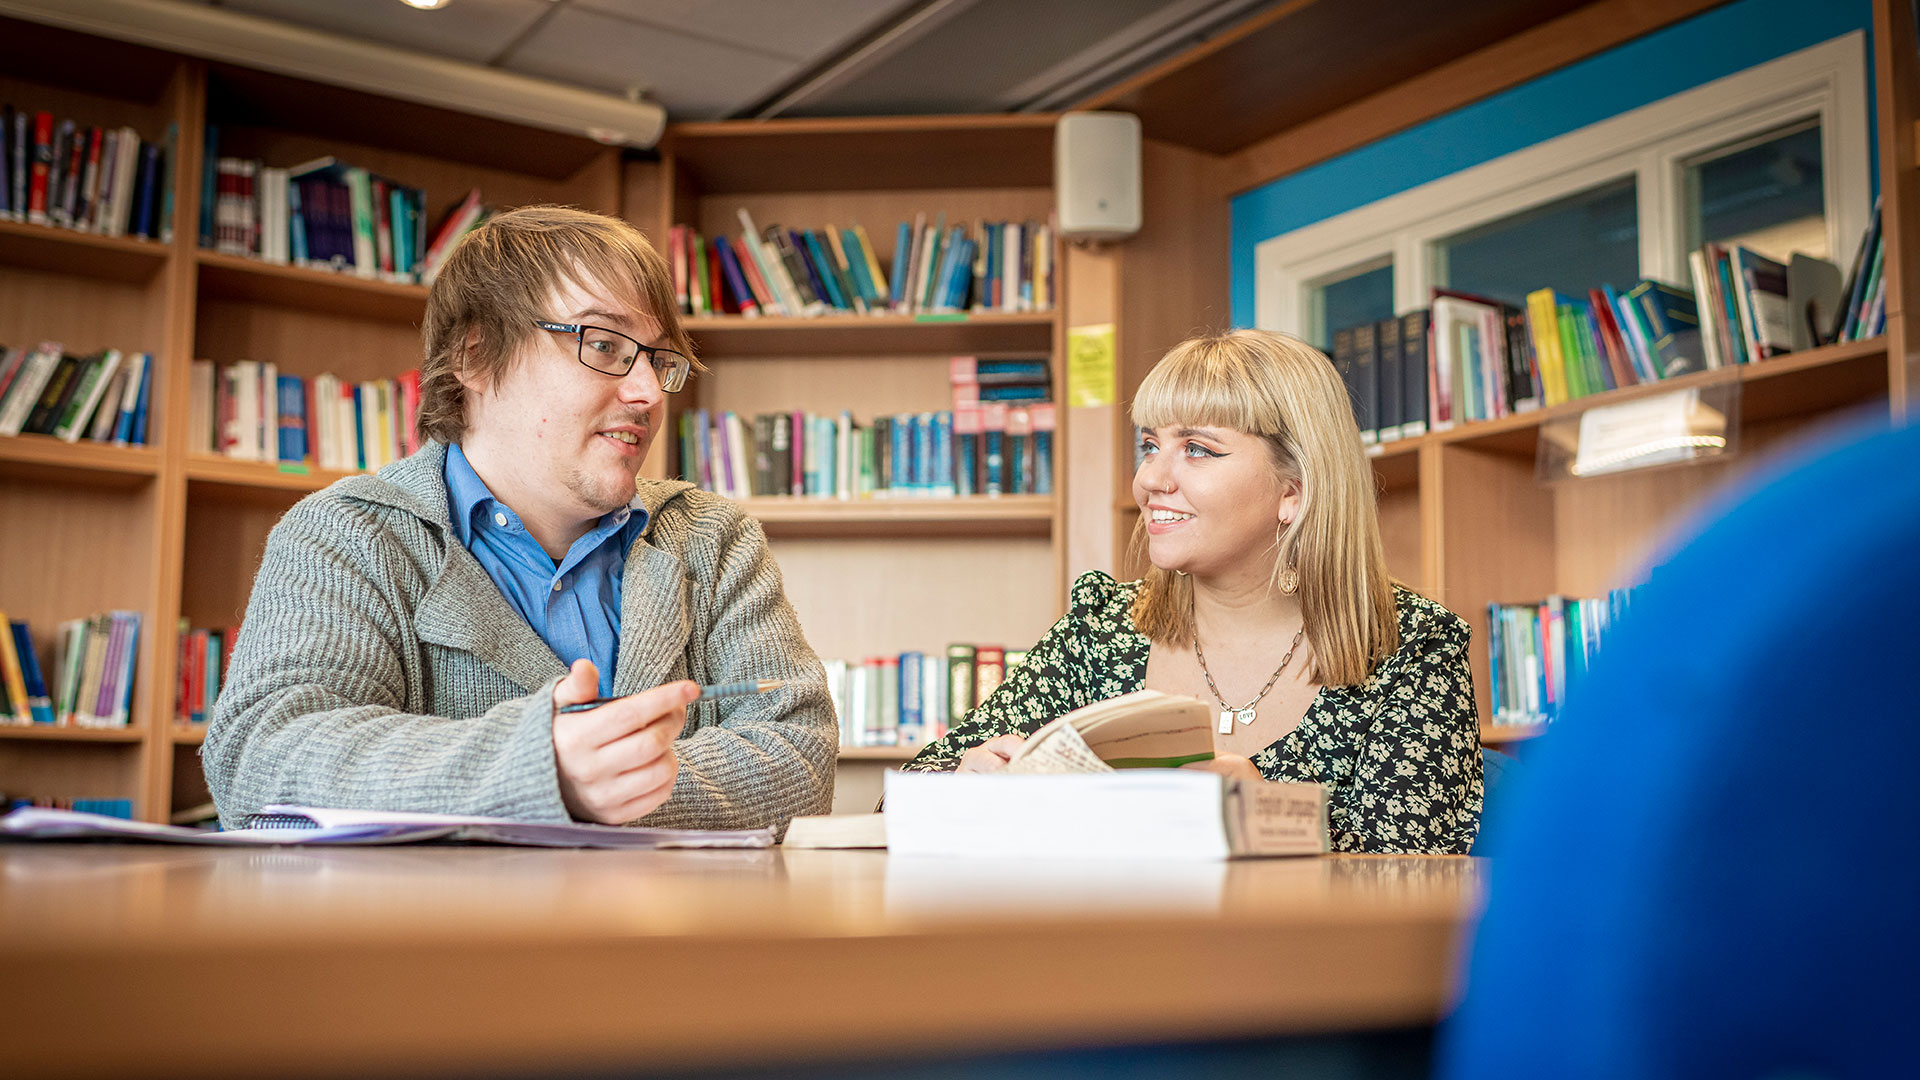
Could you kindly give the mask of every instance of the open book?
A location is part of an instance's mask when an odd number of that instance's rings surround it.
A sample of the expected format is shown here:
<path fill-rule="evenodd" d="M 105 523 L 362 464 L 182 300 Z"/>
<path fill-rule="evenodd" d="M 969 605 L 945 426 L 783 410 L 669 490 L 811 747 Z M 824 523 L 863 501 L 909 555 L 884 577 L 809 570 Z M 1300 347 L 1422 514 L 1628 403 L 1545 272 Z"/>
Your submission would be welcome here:
<path fill-rule="evenodd" d="M 272 845 L 370 845 L 436 841 L 457 841 L 547 847 L 644 849 L 769 847 L 773 841 L 773 828 L 733 831 L 619 827 L 580 823 L 546 823 L 473 816 L 333 809 L 275 805 L 250 816 L 243 830 L 215 831 L 149 823 L 65 810 L 25 807 L 0 817 L 0 838 L 51 840 L 125 840 L 223 846 Z"/>
<path fill-rule="evenodd" d="M 1012 756 L 1005 772 L 986 774 L 888 773 L 884 814 L 795 819 L 784 843 L 790 847 L 884 847 L 901 855 L 1224 858 L 1229 856 L 1315 854 L 1329 850 L 1325 789 L 1321 785 L 1234 780 L 1177 766 L 1213 758 L 1212 710 L 1200 700 L 1145 689 L 1064 714 L 1037 731 Z"/>

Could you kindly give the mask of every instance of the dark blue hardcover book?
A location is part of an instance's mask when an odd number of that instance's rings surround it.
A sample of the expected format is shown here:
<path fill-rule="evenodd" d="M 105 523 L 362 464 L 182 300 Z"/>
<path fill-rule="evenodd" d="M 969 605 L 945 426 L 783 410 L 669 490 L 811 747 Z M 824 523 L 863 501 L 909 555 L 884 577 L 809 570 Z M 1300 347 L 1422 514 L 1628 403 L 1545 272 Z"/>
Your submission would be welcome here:
<path fill-rule="evenodd" d="M 13 637 L 27 695 L 30 717 L 35 724 L 53 724 L 55 719 L 44 674 L 34 647 L 28 625 L 25 621 L 12 620 L 9 629 Z"/>
<path fill-rule="evenodd" d="M 1353 366 L 1356 421 L 1364 442 L 1376 442 L 1379 419 L 1379 381 L 1377 327 L 1373 324 L 1362 324 L 1353 328 Z"/>
<path fill-rule="evenodd" d="M 14 161 L 12 133 L 15 125 L 15 108 L 10 103 L 0 107 L 0 215 L 10 216 L 15 209 L 12 202 Z"/>
<path fill-rule="evenodd" d="M 352 459 L 356 462 L 356 467 L 363 470 L 367 468 L 366 444 L 367 410 L 371 404 L 370 396 L 363 385 L 355 384 L 352 390 L 354 429 L 354 439 Z"/>
<path fill-rule="evenodd" d="M 971 292 L 973 263 L 978 250 L 978 242 L 956 227 L 956 236 L 951 248 L 953 257 L 949 265 L 943 287 L 941 303 L 948 308 L 965 310 Z"/>
<path fill-rule="evenodd" d="M 782 255 L 791 270 L 797 268 L 800 279 L 795 282 L 802 288 L 802 302 L 808 301 L 807 290 L 811 289 L 811 296 L 824 304 L 832 305 L 832 296 L 825 288 L 825 284 L 809 253 L 805 237 L 797 231 L 785 230 Z"/>
<path fill-rule="evenodd" d="M 984 433 L 982 441 L 983 475 L 982 493 L 989 495 L 1000 495 L 1006 492 L 1005 453 L 1007 410 L 1004 404 L 989 404 L 982 407 L 982 425 Z"/>
<path fill-rule="evenodd" d="M 1403 432 L 1409 435 L 1423 434 L 1429 426 L 1429 409 L 1428 394 L 1430 375 L 1428 348 L 1429 312 L 1423 309 L 1400 316 L 1403 384 L 1402 410 L 1403 416 Z"/>
<path fill-rule="evenodd" d="M 979 397 L 981 401 L 1026 402 L 1046 401 L 1050 399 L 1050 390 L 1046 385 L 1016 384 L 1012 385 L 979 386 Z"/>
<path fill-rule="evenodd" d="M 842 288 L 837 276 L 834 272 L 831 257 L 819 240 L 815 230 L 805 230 L 795 233 L 796 243 L 803 255 L 809 271 L 817 281 L 816 290 L 837 310 L 853 311 L 853 304 Z"/>
<path fill-rule="evenodd" d="M 898 655 L 899 738 L 902 744 L 913 745 L 920 741 L 925 720 L 925 704 L 922 699 L 922 669 L 926 659 L 924 652 L 908 651 Z"/>
<path fill-rule="evenodd" d="M 306 266 L 309 260 L 306 229 L 303 211 L 303 200 L 300 184 L 290 181 L 287 186 L 288 221 L 289 235 L 289 256 L 292 263 L 297 266 Z"/>
<path fill-rule="evenodd" d="M 141 378 L 131 431 L 128 440 L 131 445 L 147 445 L 150 394 L 155 364 L 153 356 L 148 354 L 142 371 Z"/>
<path fill-rule="evenodd" d="M 1033 422 L 1032 443 L 1032 490 L 1034 494 L 1048 495 L 1053 494 L 1053 441 L 1056 418 L 1053 404 L 1032 406 L 1031 410 Z"/>
<path fill-rule="evenodd" d="M 1505 618 L 1504 605 L 1497 603 L 1489 603 L 1489 632 L 1487 638 L 1487 645 L 1489 656 L 1489 689 L 1492 719 L 1494 723 L 1505 722 L 1503 698 L 1503 690 L 1507 676 L 1506 662 L 1504 656 L 1504 626 Z"/>
<path fill-rule="evenodd" d="M 139 151 L 139 162 L 136 173 L 133 221 L 128 230 L 129 234 L 152 238 L 158 234 L 156 229 L 159 159 L 159 148 L 157 144 L 142 141 Z"/>
<path fill-rule="evenodd" d="M 217 125 L 207 125 L 203 150 L 202 184 L 200 198 L 199 231 L 199 243 L 202 248 L 213 249 L 216 245 L 215 231 L 216 227 L 215 208 L 218 182 L 217 165 L 219 140 Z"/>
<path fill-rule="evenodd" d="M 306 399 L 304 380 L 298 376 L 281 374 L 277 376 L 278 461 L 299 463 L 307 456 L 307 436 Z"/>
<path fill-rule="evenodd" d="M 953 421 L 952 477 L 956 496 L 972 496 L 980 491 L 979 473 L 981 457 L 981 415 L 978 406 L 955 410 Z"/>

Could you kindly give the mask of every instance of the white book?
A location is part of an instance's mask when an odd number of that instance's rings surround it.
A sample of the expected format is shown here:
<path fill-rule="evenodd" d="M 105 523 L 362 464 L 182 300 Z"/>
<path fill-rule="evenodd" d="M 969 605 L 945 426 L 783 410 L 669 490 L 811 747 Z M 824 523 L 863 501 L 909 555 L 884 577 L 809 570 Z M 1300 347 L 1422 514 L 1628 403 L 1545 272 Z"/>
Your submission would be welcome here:
<path fill-rule="evenodd" d="M 63 344 L 56 342 L 43 342 L 23 361 L 21 369 L 8 389 L 4 402 L 0 402 L 0 435 L 11 436 L 18 435 L 58 365 L 63 352 Z"/>

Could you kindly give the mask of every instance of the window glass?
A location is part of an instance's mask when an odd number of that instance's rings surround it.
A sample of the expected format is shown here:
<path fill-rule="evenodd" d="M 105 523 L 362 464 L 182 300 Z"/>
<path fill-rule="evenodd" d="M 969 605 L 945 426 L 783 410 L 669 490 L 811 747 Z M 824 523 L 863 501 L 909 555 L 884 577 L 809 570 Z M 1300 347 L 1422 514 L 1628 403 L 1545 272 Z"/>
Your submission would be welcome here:
<path fill-rule="evenodd" d="M 1395 314 L 1393 265 L 1389 262 L 1370 269 L 1351 273 L 1347 276 L 1323 283 L 1316 288 L 1320 315 L 1313 344 L 1330 354 L 1334 331 L 1391 317 Z"/>
<path fill-rule="evenodd" d="M 1784 263 L 1795 252 L 1831 259 L 1828 249 L 1821 134 L 1818 120 L 1809 120 L 1719 149 L 1685 167 L 1687 250 L 1692 252 L 1706 242 L 1742 246 Z"/>
<path fill-rule="evenodd" d="M 1624 291 L 1640 279 L 1636 180 L 1630 176 L 1441 239 L 1435 250 L 1435 280 L 1447 287 L 1490 297 L 1523 308 L 1527 293 L 1549 287 L 1570 296 L 1585 298 L 1589 290 L 1608 283 Z"/>

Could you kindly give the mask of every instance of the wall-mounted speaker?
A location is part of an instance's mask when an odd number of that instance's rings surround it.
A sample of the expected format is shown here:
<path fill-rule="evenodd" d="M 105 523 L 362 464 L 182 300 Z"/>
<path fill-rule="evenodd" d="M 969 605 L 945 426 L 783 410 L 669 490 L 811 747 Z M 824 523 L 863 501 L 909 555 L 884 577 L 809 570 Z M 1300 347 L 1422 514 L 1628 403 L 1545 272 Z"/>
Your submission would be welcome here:
<path fill-rule="evenodd" d="M 1055 171 L 1056 203 L 1060 235 L 1072 239 L 1116 239 L 1139 231 L 1142 219 L 1141 156 L 1141 125 L 1137 116 L 1125 112 L 1071 112 L 1061 115 L 1055 130 Z"/>

